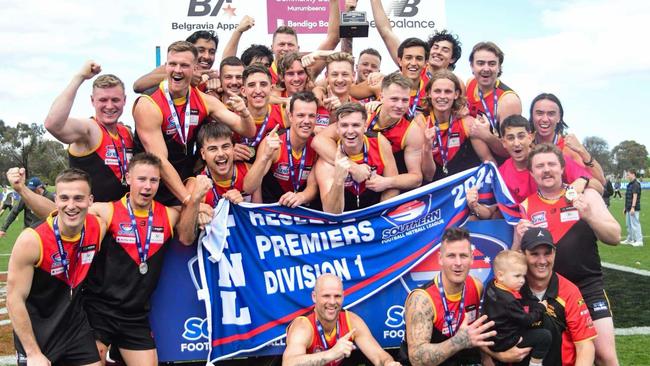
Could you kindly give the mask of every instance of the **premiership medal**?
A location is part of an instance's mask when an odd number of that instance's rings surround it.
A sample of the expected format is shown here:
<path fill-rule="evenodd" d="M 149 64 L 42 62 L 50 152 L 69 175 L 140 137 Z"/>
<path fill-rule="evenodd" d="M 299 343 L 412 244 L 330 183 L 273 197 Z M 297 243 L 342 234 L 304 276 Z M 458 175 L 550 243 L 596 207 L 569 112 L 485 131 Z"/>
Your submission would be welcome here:
<path fill-rule="evenodd" d="M 572 202 L 573 200 L 577 198 L 578 193 L 576 191 L 574 187 L 570 186 L 568 188 L 567 186 L 565 193 L 565 197 L 568 202 Z"/>
<path fill-rule="evenodd" d="M 139 268 L 139 272 L 143 275 L 145 275 L 148 271 L 148 264 L 145 262 L 141 262 L 138 267 Z"/>
<path fill-rule="evenodd" d="M 251 146 L 248 146 L 248 148 L 250 153 L 250 157 L 251 159 L 255 157 L 256 153 L 256 151 L 255 147 Z"/>
<path fill-rule="evenodd" d="M 444 165 L 442 171 L 443 169 L 443 173 L 446 175 L 448 174 L 448 170 L 446 166 L 447 165 Z"/>

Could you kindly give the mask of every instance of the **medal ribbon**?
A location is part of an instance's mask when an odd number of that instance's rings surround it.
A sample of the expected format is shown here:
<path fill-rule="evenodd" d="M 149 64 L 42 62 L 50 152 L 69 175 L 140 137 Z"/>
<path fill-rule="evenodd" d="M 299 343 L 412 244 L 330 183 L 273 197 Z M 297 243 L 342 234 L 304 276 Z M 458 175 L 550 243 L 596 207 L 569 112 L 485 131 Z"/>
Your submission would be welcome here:
<path fill-rule="evenodd" d="M 116 145 L 114 140 L 108 131 L 105 126 L 98 122 L 99 126 L 104 130 L 109 137 L 117 155 L 118 165 L 120 170 L 121 176 L 121 181 L 125 183 L 125 176 L 127 169 L 128 163 L 126 145 L 123 138 L 119 133 L 119 130 L 117 130 L 117 134 L 120 140 L 122 150 L 123 159 L 124 160 L 120 159 L 119 152 Z"/>
<path fill-rule="evenodd" d="M 317 328 L 321 341 L 324 350 L 328 350 L 328 346 L 323 327 L 319 320 L 317 318 L 316 320 L 316 324 Z M 340 336 L 339 332 L 340 330 L 340 326 L 339 321 L 337 318 L 336 329 L 336 339 L 338 340 Z"/>
<path fill-rule="evenodd" d="M 445 315 L 444 317 L 449 333 L 449 337 L 453 336 L 460 325 L 462 316 L 464 312 L 464 303 L 465 285 L 463 285 L 457 318 L 456 319 L 456 329 L 453 328 L 453 317 L 449 309 L 444 289 L 443 287 L 441 273 L 438 276 L 438 287 Z"/>
<path fill-rule="evenodd" d="M 137 222 L 130 203 L 130 198 L 127 193 L 126 200 L 126 204 L 128 213 L 130 217 L 131 222 L 134 232 L 136 244 L 139 256 L 141 263 L 146 262 L 148 255 L 153 224 L 153 211 L 151 206 L 148 213 L 147 226 L 147 231 L 145 244 L 143 249 L 142 243 L 137 225 Z"/>
<path fill-rule="evenodd" d="M 302 150 L 302 154 L 300 159 L 297 178 L 295 177 L 293 156 L 290 139 L 290 131 L 286 131 L 286 136 L 288 156 L 289 169 L 290 175 L 290 180 L 294 189 L 294 193 L 298 191 L 301 185 L 300 181 L 302 176 L 306 159 L 307 147 L 307 142 Z"/>
<path fill-rule="evenodd" d="M 58 225 L 58 217 L 54 217 L 53 222 L 53 229 L 54 233 L 58 251 L 64 271 L 65 278 L 70 288 L 71 294 L 74 285 L 70 278 L 69 267 L 70 263 L 68 259 L 68 254 L 65 250 Z M 77 253 L 77 259 L 79 258 L 85 235 L 85 224 L 81 230 Z"/>
<path fill-rule="evenodd" d="M 494 132 L 495 130 L 499 135 L 499 124 L 497 119 L 498 103 L 497 90 L 495 86 L 493 93 L 493 104 L 494 116 L 490 111 L 485 100 L 482 92 L 479 86 L 477 88 L 481 102 L 485 111 L 485 113 L 492 128 Z"/>
<path fill-rule="evenodd" d="M 217 204 L 220 198 L 221 198 L 217 191 L 216 186 L 216 184 L 213 179 L 210 172 L 208 167 L 206 167 L 205 170 L 207 177 L 211 180 L 212 184 L 213 202 L 213 207 L 216 207 Z M 236 167 L 233 162 L 232 171 L 233 169 L 233 171 L 231 179 L 230 188 L 231 189 L 233 189 L 235 184 L 236 178 Z"/>
<path fill-rule="evenodd" d="M 419 102 L 422 89 L 422 80 L 420 80 L 418 90 L 413 101 L 413 103 L 409 108 L 407 116 L 410 121 L 414 118 L 417 107 Z"/>
<path fill-rule="evenodd" d="M 447 136 L 446 146 L 442 144 L 442 133 L 439 127 L 439 123 L 436 119 L 434 114 L 433 119 L 435 125 L 436 137 L 436 141 L 439 148 L 443 167 L 443 170 L 446 170 L 448 159 L 449 146 L 450 138 L 452 130 L 453 123 L 454 121 L 451 115 L 448 123 Z"/>
<path fill-rule="evenodd" d="M 259 131 L 254 140 L 253 140 L 249 138 L 243 138 L 243 143 L 251 147 L 255 147 L 258 145 L 262 138 L 266 129 L 270 114 L 268 111 L 261 126 Z"/>
<path fill-rule="evenodd" d="M 189 88 L 186 97 L 186 103 L 184 107 L 185 112 L 184 125 L 184 132 L 180 125 L 180 121 L 174 104 L 170 93 L 168 87 L 168 80 L 164 80 L 163 84 L 165 97 L 168 103 L 169 108 L 171 113 L 172 121 L 179 136 L 183 145 L 187 145 L 187 140 L 191 123 L 190 122 L 191 109 L 190 102 L 191 92 L 191 88 Z"/>

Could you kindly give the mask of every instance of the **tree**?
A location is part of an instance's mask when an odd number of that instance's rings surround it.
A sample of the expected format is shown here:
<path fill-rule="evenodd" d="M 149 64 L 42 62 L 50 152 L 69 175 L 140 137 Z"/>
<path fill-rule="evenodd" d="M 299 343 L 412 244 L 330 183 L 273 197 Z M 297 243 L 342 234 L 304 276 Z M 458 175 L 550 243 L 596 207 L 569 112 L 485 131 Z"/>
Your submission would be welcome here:
<path fill-rule="evenodd" d="M 637 169 L 635 170 L 645 169 L 648 156 L 648 152 L 645 146 L 632 140 L 625 140 L 613 148 L 612 152 L 612 156 L 616 163 L 617 172 L 622 173 L 623 171 L 627 171 L 631 169 Z"/>
<path fill-rule="evenodd" d="M 4 174 L 9 168 L 18 166 L 26 169 L 28 177 L 36 175 L 42 179 L 52 183 L 54 178 L 67 165 L 66 160 L 66 153 L 63 145 L 55 141 L 45 140 L 43 137 L 45 130 L 43 126 L 35 123 L 29 124 L 23 123 L 19 123 L 14 127 L 8 125 L 2 120 L 0 120 L 0 163 L 1 181 L 4 181 Z"/>
<path fill-rule="evenodd" d="M 605 175 L 616 173 L 612 163 L 612 157 L 607 141 L 600 137 L 594 136 L 587 136 L 583 141 L 583 145 L 592 157 L 599 162 L 604 171 Z"/>

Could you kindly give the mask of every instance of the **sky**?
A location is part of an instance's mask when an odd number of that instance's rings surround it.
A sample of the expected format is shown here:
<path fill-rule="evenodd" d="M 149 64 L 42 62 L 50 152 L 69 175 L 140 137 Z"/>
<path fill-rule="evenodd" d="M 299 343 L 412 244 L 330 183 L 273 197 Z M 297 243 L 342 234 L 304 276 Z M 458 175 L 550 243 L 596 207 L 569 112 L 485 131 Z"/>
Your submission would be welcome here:
<path fill-rule="evenodd" d="M 468 58 L 472 46 L 479 41 L 490 40 L 499 45 L 505 53 L 502 81 L 518 93 L 522 101 L 524 116 L 528 117 L 529 102 L 540 92 L 553 92 L 564 104 L 565 120 L 577 137 L 596 136 L 604 138 L 612 148 L 623 140 L 634 140 L 650 148 L 650 135 L 645 128 L 645 105 L 650 95 L 645 87 L 650 84 L 650 53 L 647 48 L 649 32 L 645 24 L 650 17 L 650 2 L 641 0 L 622 1 L 600 0 L 583 1 L 531 0 L 445 1 L 447 28 L 460 36 L 464 51 L 455 72 L 464 80 L 471 76 Z M 133 81 L 155 67 L 154 46 L 158 43 L 161 30 L 161 0 L 117 0 L 102 2 L 75 0 L 37 0 L 28 2 L 7 0 L 0 0 L 3 17 L 0 27 L 0 75 L 5 85 L 0 91 L 0 118 L 11 125 L 18 122 L 42 123 L 53 101 L 88 58 L 100 63 L 104 71 L 118 75 L 127 84 L 127 104 L 122 121 L 132 125 L 131 106 L 137 95 L 130 91 Z M 86 82 L 79 90 L 71 116 L 91 116 L 93 112 L 90 104 L 91 82 Z M 242 4 L 254 2 L 239 0 L 238 18 L 248 13 Z M 388 71 L 393 67 L 386 59 L 382 69 Z M 270 44 L 270 37 L 254 42 Z M 360 7 L 369 7 L 365 0 L 359 0 Z M 412 34 L 425 39 L 429 34 Z M 375 48 L 384 48 L 380 42 Z"/>

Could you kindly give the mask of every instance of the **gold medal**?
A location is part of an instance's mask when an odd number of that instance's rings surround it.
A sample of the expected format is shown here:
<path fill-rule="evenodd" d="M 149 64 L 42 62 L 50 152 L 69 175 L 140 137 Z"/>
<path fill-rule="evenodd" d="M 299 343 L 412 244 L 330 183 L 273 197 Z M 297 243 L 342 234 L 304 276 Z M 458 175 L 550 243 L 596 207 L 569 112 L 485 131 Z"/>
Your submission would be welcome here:
<path fill-rule="evenodd" d="M 250 146 L 248 147 L 250 154 L 250 158 L 254 158 L 256 154 L 256 150 L 255 147 Z"/>
<path fill-rule="evenodd" d="M 568 202 L 572 202 L 573 200 L 577 198 L 578 193 L 576 191 L 574 187 L 570 186 L 568 188 L 567 186 L 565 193 L 565 197 Z"/>

